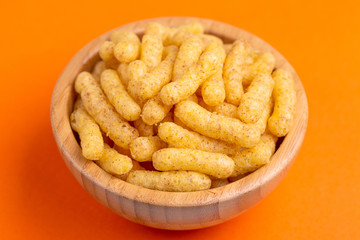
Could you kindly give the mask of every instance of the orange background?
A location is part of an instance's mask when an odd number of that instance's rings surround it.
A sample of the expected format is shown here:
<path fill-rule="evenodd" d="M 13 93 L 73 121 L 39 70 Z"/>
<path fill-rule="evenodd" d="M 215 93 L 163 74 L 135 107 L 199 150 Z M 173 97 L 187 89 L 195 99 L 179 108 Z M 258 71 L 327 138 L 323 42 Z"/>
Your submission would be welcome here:
<path fill-rule="evenodd" d="M 360 239 L 360 129 L 359 125 L 360 111 L 360 5 L 355 1 L 268 1 L 215 1 L 211 0 L 199 2 L 193 0 L 171 1 L 61 1 L 3 1 L 0 8 L 1 35 L 0 42 L 1 85 L 0 90 L 1 127 L 0 210 L 0 239 L 96 239 L 100 238 L 127 239 L 154 238 L 159 239 L 221 239 L 227 238 L 246 239 Z M 308 96 L 310 115 L 308 129 L 301 151 L 289 173 L 276 189 L 258 205 L 240 216 L 223 224 L 201 230 L 177 232 L 158 230 L 138 225 L 121 218 L 95 201 L 75 180 L 63 163 L 52 135 L 49 114 L 51 94 L 57 79 L 71 58 L 80 48 L 99 35 L 115 27 L 137 20 L 160 16 L 196 16 L 214 19 L 235 25 L 259 36 L 279 50 L 292 64 L 302 80 Z"/>

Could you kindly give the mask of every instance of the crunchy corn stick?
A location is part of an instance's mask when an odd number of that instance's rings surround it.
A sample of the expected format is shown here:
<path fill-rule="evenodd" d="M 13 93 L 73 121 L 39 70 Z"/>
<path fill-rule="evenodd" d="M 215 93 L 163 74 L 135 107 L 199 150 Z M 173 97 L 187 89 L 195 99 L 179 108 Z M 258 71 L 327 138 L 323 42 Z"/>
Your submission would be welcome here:
<path fill-rule="evenodd" d="M 75 89 L 81 96 L 82 101 L 87 111 L 95 120 L 99 125 L 104 132 L 118 145 L 122 147 L 127 149 L 128 145 L 131 141 L 139 136 L 138 131 L 129 124 L 128 122 L 124 121 L 109 102 L 99 85 L 89 72 L 83 72 L 78 75 L 75 84 Z"/>
<path fill-rule="evenodd" d="M 124 118 L 129 121 L 133 121 L 137 120 L 140 116 L 141 110 L 140 106 L 130 97 L 125 88 L 121 82 L 116 71 L 109 69 L 104 71 L 101 75 L 101 86 L 103 90 L 107 96 L 110 102 L 115 108 L 118 113 Z"/>
<path fill-rule="evenodd" d="M 126 88 L 127 88 L 128 84 L 129 80 L 130 82 L 129 64 L 125 63 L 120 63 L 117 69 L 117 71 L 119 75 L 121 81 Z"/>
<path fill-rule="evenodd" d="M 243 84 L 246 87 L 250 85 L 250 84 L 257 75 L 262 74 L 270 75 L 272 72 L 275 66 L 275 57 L 270 53 L 264 53 L 262 54 L 256 58 L 256 61 L 252 64 L 248 66 L 247 70 L 244 71 Z M 252 51 L 252 56 L 250 51 L 249 56 L 248 60 L 254 59 L 254 55 L 255 55 L 259 54 L 255 51 Z"/>
<path fill-rule="evenodd" d="M 220 70 L 204 82 L 201 87 L 201 94 L 205 103 L 210 106 L 216 106 L 224 102 L 226 94 L 225 92 L 225 88 L 222 76 L 222 71 Z"/>
<path fill-rule="evenodd" d="M 198 61 L 200 56 L 204 49 L 204 45 L 202 41 L 199 37 L 195 36 L 189 38 L 185 40 L 181 46 L 180 45 L 179 51 L 174 64 L 173 75 L 173 81 L 176 81 L 181 78 L 181 77 L 188 68 Z"/>
<path fill-rule="evenodd" d="M 218 65 L 221 61 L 221 56 L 223 49 L 216 44 L 209 44 L 204 51 L 200 57 L 198 62 L 190 67 L 181 78 L 164 86 L 160 92 L 160 96 L 163 103 L 167 105 L 172 105 L 186 99 L 187 98 L 196 92 L 197 88 L 210 76 L 215 73 Z"/>
<path fill-rule="evenodd" d="M 226 101 L 234 105 L 238 106 L 242 97 L 243 93 L 242 79 L 243 77 L 243 66 L 246 58 L 248 45 L 242 40 L 238 40 L 233 43 L 231 48 L 225 60 L 223 71 L 223 79 L 225 87 L 226 95 Z"/>
<path fill-rule="evenodd" d="M 184 170 L 196 171 L 202 173 L 213 176 L 219 178 L 226 178 L 230 176 L 234 169 L 234 161 L 230 158 L 224 154 L 218 153 L 207 152 L 193 149 L 181 148 L 167 148 L 156 151 L 153 155 L 152 159 L 154 168 L 161 171 Z"/>
<path fill-rule="evenodd" d="M 74 131 L 78 132 L 80 139 L 80 143 L 82 151 L 83 156 L 88 159 L 93 160 L 99 160 L 102 155 L 104 147 L 104 143 L 100 129 L 93 118 L 87 113 L 82 103 L 80 97 L 76 102 L 74 111 L 70 117 L 71 121 L 71 125 Z"/>
<path fill-rule="evenodd" d="M 100 81 L 100 76 L 103 71 L 106 70 L 106 65 L 104 61 L 98 61 L 95 65 L 91 73 L 93 75 L 94 79 L 98 81 L 99 83 Z"/>
<path fill-rule="evenodd" d="M 165 105 L 161 100 L 159 95 L 154 96 L 156 97 L 150 99 L 144 104 L 143 109 L 141 115 L 142 120 L 147 124 L 149 125 L 153 125 L 158 123 L 162 121 L 171 109 L 173 105 Z"/>
<path fill-rule="evenodd" d="M 201 150 L 210 152 L 221 153 L 230 155 L 234 155 L 242 150 L 242 148 L 233 144 L 228 143 L 201 135 L 200 134 L 186 129 L 174 123 L 170 122 L 166 122 L 159 125 L 158 130 L 158 136 L 164 141 L 173 146 L 177 148 L 187 148 Z"/>
<path fill-rule="evenodd" d="M 143 36 L 142 40 L 141 51 L 140 60 L 144 62 L 148 69 L 148 71 L 150 71 L 160 63 L 162 58 L 163 46 L 161 37 L 157 35 L 149 34 L 147 34 Z"/>
<path fill-rule="evenodd" d="M 294 83 L 292 77 L 290 73 L 282 69 L 278 69 L 272 74 L 275 84 L 273 94 L 275 102 L 275 106 L 274 111 L 268 122 L 269 130 L 275 135 L 279 137 L 284 136 L 287 134 L 292 124 L 295 112 L 296 98 L 296 93 L 294 87 Z"/>
<path fill-rule="evenodd" d="M 160 91 L 163 86 L 171 81 L 172 74 L 172 70 L 178 50 L 176 46 L 172 45 L 165 48 L 164 50 L 166 58 L 149 73 L 144 74 L 143 77 L 136 79 L 132 79 L 129 83 L 128 87 L 128 91 L 132 93 L 131 95 L 137 96 L 139 98 L 144 101 L 153 97 Z"/>
<path fill-rule="evenodd" d="M 246 124 L 237 119 L 224 116 L 214 113 L 208 111 L 197 104 L 190 101 L 182 101 L 176 105 L 174 113 L 185 125 L 197 132 L 203 135 L 213 138 L 221 140 L 248 148 L 256 145 L 260 138 L 260 132 L 258 128 L 254 125 Z"/>
<path fill-rule="evenodd" d="M 211 185 L 211 179 L 204 174 L 188 171 L 177 171 L 163 172 L 151 171 L 138 170 L 130 172 L 130 173 L 127 179 L 127 182 L 140 186 L 151 189 L 164 191 L 177 192 L 186 192 L 204 190 L 209 189 Z"/>
<path fill-rule="evenodd" d="M 246 92 L 242 98 L 237 112 L 239 117 L 243 122 L 248 123 L 254 123 L 258 121 L 268 102 L 269 102 L 274 85 L 274 81 L 270 75 L 264 74 L 258 74 L 251 83 Z"/>
<path fill-rule="evenodd" d="M 234 172 L 230 175 L 233 177 L 253 171 L 257 169 L 263 165 L 269 162 L 272 155 L 274 154 L 277 138 L 271 134 L 265 133 L 267 134 L 262 135 L 259 143 L 253 147 L 242 151 L 233 157 L 235 163 L 235 167 Z"/>
<path fill-rule="evenodd" d="M 112 174 L 120 175 L 125 174 L 131 170 L 133 166 L 132 161 L 130 158 L 124 155 L 120 154 L 114 149 L 110 147 L 106 144 L 104 144 L 104 149 L 102 157 L 97 161 L 97 162 L 101 168 L 108 172 Z"/>
<path fill-rule="evenodd" d="M 114 47 L 114 55 L 117 59 L 119 61 L 123 63 L 127 63 L 131 62 L 135 60 L 139 57 L 140 51 L 140 41 L 138 37 L 135 33 L 131 32 L 123 31 L 120 30 L 113 33 L 111 37 L 112 41 L 116 44 Z"/>
<path fill-rule="evenodd" d="M 140 137 L 132 141 L 129 146 L 130 146 L 131 156 L 136 160 L 140 162 L 151 161 L 153 153 L 163 148 L 167 147 L 167 144 L 161 140 L 158 136 L 152 136 L 150 137 Z"/>
<path fill-rule="evenodd" d="M 100 56 L 104 61 L 108 67 L 115 69 L 118 67 L 119 63 L 119 61 L 115 58 L 114 53 L 114 49 L 115 45 L 113 42 L 109 41 L 105 41 L 101 46 L 99 50 L 99 54 Z"/>

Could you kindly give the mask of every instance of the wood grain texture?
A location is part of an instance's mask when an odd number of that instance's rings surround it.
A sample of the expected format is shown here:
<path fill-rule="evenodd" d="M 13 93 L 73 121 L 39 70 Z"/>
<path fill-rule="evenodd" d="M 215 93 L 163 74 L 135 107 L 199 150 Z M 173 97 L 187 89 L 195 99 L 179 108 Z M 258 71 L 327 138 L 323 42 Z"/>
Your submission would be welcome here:
<path fill-rule="evenodd" d="M 74 82 L 78 73 L 84 70 L 90 71 L 95 62 L 99 59 L 97 52 L 102 42 L 109 38 L 112 31 L 108 32 L 89 43 L 76 54 L 67 66 L 58 81 L 53 92 L 51 106 L 51 119 L 53 131 L 59 149 L 67 166 L 79 183 L 96 199 L 101 203 L 120 215 L 132 221 L 156 228 L 180 230 L 203 228 L 223 222 L 237 216 L 257 203 L 270 193 L 284 177 L 295 159 L 303 141 L 306 130 L 308 118 L 308 107 L 306 94 L 299 78 L 294 69 L 284 57 L 268 44 L 259 38 L 245 31 L 230 25 L 211 20 L 195 18 L 172 17 L 174 18 L 160 18 L 141 21 L 122 26 L 117 28 L 136 32 L 140 37 L 147 23 L 154 21 L 170 26 L 176 26 L 193 21 L 199 21 L 205 26 L 206 32 L 219 36 L 226 42 L 231 42 L 237 39 L 246 39 L 254 48 L 272 53 L 277 61 L 276 68 L 281 67 L 291 72 L 294 77 L 297 96 L 296 112 L 294 125 L 268 164 L 242 179 L 222 187 L 203 191 L 184 193 L 165 192 L 147 189 L 130 184 L 112 176 L 104 171 L 95 164 L 82 156 L 80 147 L 75 138 L 70 125 L 69 118 L 75 97 Z"/>

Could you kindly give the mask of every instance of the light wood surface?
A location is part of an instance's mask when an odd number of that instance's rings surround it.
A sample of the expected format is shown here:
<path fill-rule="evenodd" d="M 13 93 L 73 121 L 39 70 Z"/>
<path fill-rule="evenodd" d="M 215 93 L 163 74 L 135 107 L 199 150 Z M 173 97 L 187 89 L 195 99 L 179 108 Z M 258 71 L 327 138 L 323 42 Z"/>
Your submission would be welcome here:
<path fill-rule="evenodd" d="M 77 74 L 84 70 L 90 71 L 95 62 L 99 59 L 97 52 L 102 42 L 110 37 L 111 31 L 104 34 L 91 42 L 79 51 L 70 62 L 59 79 L 53 92 L 51 106 L 51 119 L 53 131 L 59 149 L 67 166 L 78 182 L 98 201 L 123 217 L 138 223 L 156 228 L 180 230 L 202 228 L 221 223 L 235 217 L 256 204 L 269 194 L 283 178 L 295 159 L 303 141 L 306 130 L 308 118 L 308 108 L 306 94 L 299 78 L 295 71 L 285 58 L 272 47 L 261 39 L 245 31 L 230 25 L 208 19 L 172 17 L 174 18 L 160 18 L 141 21 L 122 26 L 118 29 L 133 31 L 141 35 L 148 22 L 155 21 L 170 26 L 176 26 L 196 20 L 200 22 L 205 26 L 206 32 L 219 36 L 226 42 L 231 42 L 237 39 L 246 39 L 254 48 L 273 53 L 277 61 L 276 68 L 280 67 L 289 70 L 294 76 L 297 98 L 296 112 L 294 125 L 268 164 L 242 179 L 222 187 L 202 191 L 186 193 L 178 193 L 157 191 L 143 188 L 127 183 L 105 172 L 94 163 L 84 158 L 70 126 L 69 118 L 75 96 L 74 83 Z"/>

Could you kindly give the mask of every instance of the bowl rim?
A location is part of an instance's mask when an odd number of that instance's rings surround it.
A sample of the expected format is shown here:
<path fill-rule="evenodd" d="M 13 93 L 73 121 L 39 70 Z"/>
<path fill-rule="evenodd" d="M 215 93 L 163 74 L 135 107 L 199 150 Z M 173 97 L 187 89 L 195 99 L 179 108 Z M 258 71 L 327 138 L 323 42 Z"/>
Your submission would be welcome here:
<path fill-rule="evenodd" d="M 162 17 L 142 20 L 120 26 L 101 35 L 87 44 L 79 51 L 74 56 L 67 65 L 58 80 L 54 88 L 51 100 L 51 106 L 50 110 L 52 130 L 59 149 L 62 155 L 69 160 L 72 166 L 66 165 L 70 168 L 73 168 L 89 178 L 91 182 L 99 187 L 104 189 L 124 198 L 149 204 L 158 206 L 179 207 L 200 206 L 223 202 L 255 190 L 270 182 L 278 175 L 282 173 L 281 179 L 283 178 L 293 162 L 303 142 L 307 127 L 308 117 L 308 106 L 306 94 L 300 79 L 291 65 L 278 51 L 269 44 L 260 38 L 244 30 L 229 24 L 209 19 L 193 17 Z M 167 25 L 172 25 L 172 23 L 198 21 L 204 25 L 206 30 L 219 26 L 222 26 L 222 32 L 217 34 L 219 36 L 226 36 L 227 32 L 238 32 L 240 37 L 243 36 L 253 41 L 262 45 L 262 50 L 271 51 L 277 60 L 277 68 L 280 67 L 287 69 L 293 74 L 297 96 L 297 107 L 293 125 L 285 139 L 272 157 L 270 162 L 252 173 L 241 179 L 221 187 L 211 189 L 192 192 L 167 192 L 148 189 L 128 183 L 109 174 L 96 165 L 94 162 L 86 159 L 81 155 L 81 150 L 75 139 L 75 137 L 70 126 L 69 116 L 59 116 L 59 109 L 72 109 L 66 96 L 73 94 L 73 87 L 65 84 L 68 75 L 72 76 L 72 85 L 76 76 L 71 75 L 69 72 L 74 70 L 74 63 L 81 63 L 85 64 L 91 56 L 96 54 L 100 43 L 109 38 L 110 33 L 118 29 L 128 29 L 135 28 L 139 30 L 136 34 L 142 32 L 146 23 L 155 21 Z M 83 59 L 79 55 L 88 55 L 90 57 Z M 63 100 L 67 100 L 67 106 L 61 106 L 66 105 Z M 298 108 L 301 102 L 303 108 Z M 97 49 L 91 49 L 97 45 Z M 80 66 L 76 71 L 80 72 Z M 211 31 L 209 33 L 216 34 Z"/>

